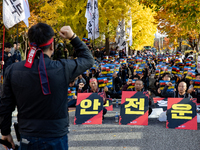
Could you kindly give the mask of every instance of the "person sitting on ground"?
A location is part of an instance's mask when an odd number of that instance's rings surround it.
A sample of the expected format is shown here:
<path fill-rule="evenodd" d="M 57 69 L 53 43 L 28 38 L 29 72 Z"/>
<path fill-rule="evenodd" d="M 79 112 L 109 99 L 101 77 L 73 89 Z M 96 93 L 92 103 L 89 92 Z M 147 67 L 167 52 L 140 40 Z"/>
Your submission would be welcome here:
<path fill-rule="evenodd" d="M 193 98 L 197 98 L 197 103 L 200 103 L 200 90 L 199 89 L 195 89 L 193 85 L 194 84 L 191 84 L 188 89 L 187 92 L 187 93 L 191 94 Z M 196 74 L 196 78 L 194 79 L 199 80 L 200 80 L 200 74 Z"/>
<path fill-rule="evenodd" d="M 132 79 L 139 79 L 140 78 L 137 73 L 135 68 L 133 71 L 133 75 L 129 78 Z"/>
<path fill-rule="evenodd" d="M 86 80 L 83 78 L 82 73 L 81 76 L 80 74 L 75 82 L 75 86 L 78 87 L 79 85 L 79 83 L 83 83 L 86 84 Z"/>
<path fill-rule="evenodd" d="M 92 67 L 91 69 L 91 73 L 89 73 L 89 78 L 94 78 L 92 77 L 97 78 L 98 78 L 100 74 L 100 72 L 96 69 L 98 68 Z"/>
<path fill-rule="evenodd" d="M 144 88 L 144 84 L 143 81 L 138 79 L 138 80 L 135 81 L 135 86 L 134 91 L 141 92 L 145 92 Z M 151 100 L 149 97 L 149 116 L 151 114 L 152 110 L 151 106 L 150 108 L 151 104 Z M 131 79 L 128 81 L 132 83 L 132 80 Z M 152 94 L 148 91 L 146 91 L 150 94 L 148 95 Z"/>
<path fill-rule="evenodd" d="M 111 97 L 114 98 L 121 98 L 121 90 L 122 82 L 117 73 L 116 71 L 115 74 L 114 72 L 112 76 L 113 78 L 113 91 Z"/>
<path fill-rule="evenodd" d="M 94 54 L 94 55 L 99 62 L 101 61 L 101 50 L 100 52 L 99 48 L 97 48 Z"/>
<path fill-rule="evenodd" d="M 157 84 L 156 89 L 155 95 L 161 97 L 162 97 L 159 83 L 159 79 L 156 84 Z M 162 80 L 165 81 L 170 81 L 170 79 L 171 79 L 169 74 L 167 73 L 165 74 L 163 74 L 163 76 Z"/>
<path fill-rule="evenodd" d="M 75 92 L 75 96 L 74 94 L 70 99 L 68 96 L 68 107 L 75 107 L 76 106 L 77 96 Z M 70 82 L 69 85 L 68 90 L 71 89 L 72 91 L 74 88 L 76 92 L 75 81 L 74 80 Z"/>
<path fill-rule="evenodd" d="M 144 89 L 144 82 L 142 80 L 138 79 L 135 81 L 135 88 L 128 89 L 128 86 L 131 85 L 132 81 L 132 79 L 128 79 L 127 83 L 124 85 L 122 91 L 136 91 L 141 92 L 148 91 L 149 95 L 151 95 L 151 92 L 147 90 Z"/>
<path fill-rule="evenodd" d="M 127 65 L 128 64 L 123 64 L 120 68 L 120 73 L 119 73 L 121 77 L 122 83 L 125 84 L 126 83 L 126 79 L 130 78 L 129 77 L 129 73 L 130 73 L 132 72 L 128 70 L 130 70 Z"/>
<path fill-rule="evenodd" d="M 135 88 L 131 88 L 130 86 L 132 85 L 132 80 L 138 80 L 139 78 L 139 76 L 132 76 L 132 78 L 128 79 L 128 80 L 124 86 L 122 87 L 122 91 L 135 91 Z"/>
<path fill-rule="evenodd" d="M 143 71 L 142 70 L 142 74 L 138 74 L 140 80 L 142 80 L 144 84 L 144 88 L 147 90 L 149 87 L 149 69 L 147 65 L 145 63 L 145 67 Z"/>
<path fill-rule="evenodd" d="M 167 97 L 182 98 L 192 98 L 192 96 L 190 94 L 186 93 L 187 85 L 185 82 L 180 82 L 178 85 L 178 91 L 167 91 L 168 87 L 173 85 L 172 84 L 170 81 L 164 88 L 162 92 L 161 93 L 162 97 L 169 98 Z"/>
<path fill-rule="evenodd" d="M 98 88 L 98 83 L 96 78 L 91 78 L 89 82 L 90 89 L 89 87 L 87 90 L 83 91 L 83 89 L 84 85 L 80 84 L 79 83 L 79 88 L 77 92 L 78 93 L 99 93 L 103 92 L 104 94 L 103 102 L 105 106 L 106 102 L 106 96 L 107 94 L 105 93 L 109 92 L 107 87 L 104 87 L 104 89 L 100 88 Z M 107 109 L 103 108 L 103 114 L 104 116 L 107 112 Z M 103 118 L 104 120 L 104 117 Z"/>

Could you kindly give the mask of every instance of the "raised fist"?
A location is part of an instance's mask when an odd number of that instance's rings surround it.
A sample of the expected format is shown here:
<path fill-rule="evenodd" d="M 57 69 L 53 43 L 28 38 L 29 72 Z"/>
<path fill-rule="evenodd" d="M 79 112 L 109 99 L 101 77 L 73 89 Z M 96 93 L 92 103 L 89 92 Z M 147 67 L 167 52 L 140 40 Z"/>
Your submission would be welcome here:
<path fill-rule="evenodd" d="M 70 26 L 63 26 L 60 30 L 60 32 L 59 33 L 62 38 L 68 39 L 73 38 L 71 37 L 75 34 L 74 33 L 71 28 Z"/>

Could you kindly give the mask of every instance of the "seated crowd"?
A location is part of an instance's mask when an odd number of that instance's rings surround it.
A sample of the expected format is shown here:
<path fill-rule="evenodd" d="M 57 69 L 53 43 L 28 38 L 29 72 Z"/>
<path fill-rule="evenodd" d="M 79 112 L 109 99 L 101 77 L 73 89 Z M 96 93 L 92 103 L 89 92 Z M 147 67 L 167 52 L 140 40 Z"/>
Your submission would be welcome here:
<path fill-rule="evenodd" d="M 76 88 L 76 93 L 93 93 L 104 92 L 105 96 L 104 103 L 106 98 L 114 98 L 121 99 L 122 91 L 137 91 L 139 92 L 148 91 L 150 98 L 149 102 L 150 114 L 151 112 L 151 107 L 153 107 L 153 102 L 151 98 L 154 97 L 161 97 L 165 98 L 169 97 L 178 98 L 197 98 L 197 102 L 200 103 L 200 90 L 193 88 L 193 80 L 186 79 L 186 74 L 182 73 L 181 76 L 171 73 L 165 72 L 156 76 L 155 74 L 156 66 L 159 64 L 158 57 L 156 57 L 144 64 L 142 73 L 136 73 L 136 69 L 129 67 L 128 63 L 124 64 L 120 66 L 119 72 L 115 72 L 112 74 L 113 88 L 108 88 L 107 86 L 99 88 L 97 79 L 102 75 L 100 69 L 93 67 L 90 70 L 90 72 L 87 72 L 77 77 L 74 81 L 70 83 Z M 76 106 L 76 100 L 77 96 L 76 94 L 73 98 L 69 99 L 69 106 Z M 174 59 L 168 61 L 166 65 L 173 66 L 178 66 Z M 168 81 L 166 85 L 161 88 L 160 81 Z M 181 62 L 185 64 L 188 57 L 186 55 L 184 59 L 181 58 Z M 145 52 L 139 54 L 135 57 L 141 57 L 146 56 Z M 196 71 L 196 80 L 200 80 L 200 74 Z M 153 84 L 149 85 L 150 81 L 154 80 Z M 102 61 L 99 56 L 98 63 Z M 174 89 L 168 90 L 169 87 L 173 87 Z M 151 73 L 155 75 L 153 78 L 151 75 Z M 170 81 L 176 81 L 173 83 Z M 104 114 L 107 112 L 104 110 Z M 133 80 L 134 82 L 134 87 L 133 84 Z M 126 59 L 128 58 L 122 57 Z"/>

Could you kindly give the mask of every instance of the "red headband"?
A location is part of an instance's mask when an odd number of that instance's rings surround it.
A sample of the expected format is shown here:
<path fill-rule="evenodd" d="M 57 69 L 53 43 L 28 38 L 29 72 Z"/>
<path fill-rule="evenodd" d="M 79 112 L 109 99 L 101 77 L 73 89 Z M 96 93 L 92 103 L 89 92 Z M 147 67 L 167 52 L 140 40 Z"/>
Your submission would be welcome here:
<path fill-rule="evenodd" d="M 39 48 L 43 48 L 42 47 L 50 45 L 53 41 L 53 38 L 51 38 L 48 42 L 40 45 L 39 46 L 35 43 L 30 43 L 30 47 L 31 47 L 29 52 L 28 57 L 24 66 L 28 68 L 31 68 L 33 64 L 36 53 L 39 50 L 41 50 L 39 62 L 38 67 L 39 74 L 41 87 L 42 89 L 43 94 L 46 95 L 51 94 L 49 83 L 49 82 L 46 69 L 44 57 L 43 51 Z"/>
<path fill-rule="evenodd" d="M 97 79 L 92 78 L 91 80 L 90 78 L 90 83 L 93 82 L 97 82 Z"/>
<path fill-rule="evenodd" d="M 46 43 L 42 44 L 38 46 L 37 45 L 36 43 L 30 43 L 30 50 L 28 54 L 27 61 L 26 59 L 25 67 L 30 68 L 31 68 L 35 57 L 37 51 L 42 49 L 39 48 L 52 44 L 51 43 L 53 42 L 53 38 L 52 38 Z"/>
<path fill-rule="evenodd" d="M 39 45 L 39 47 L 43 47 L 49 45 L 53 42 L 54 39 L 52 37 L 48 42 L 43 44 Z"/>

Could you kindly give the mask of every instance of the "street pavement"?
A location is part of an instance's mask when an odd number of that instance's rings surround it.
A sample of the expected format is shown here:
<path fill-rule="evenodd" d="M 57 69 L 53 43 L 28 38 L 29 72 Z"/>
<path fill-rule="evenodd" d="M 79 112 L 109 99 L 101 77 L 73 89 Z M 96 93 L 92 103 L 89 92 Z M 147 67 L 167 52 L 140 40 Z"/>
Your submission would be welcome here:
<path fill-rule="evenodd" d="M 119 125 L 115 121 L 115 117 L 116 111 L 120 113 L 120 108 L 114 108 L 113 112 L 107 112 L 103 121 L 102 125 L 73 125 L 74 118 L 75 114 L 75 109 L 71 109 L 69 113 L 70 125 L 70 133 L 68 134 L 69 142 L 69 150 L 200 150 L 200 124 L 198 124 L 198 130 L 190 130 L 166 129 L 166 122 L 160 122 L 156 119 L 149 119 L 149 123 L 148 126 Z M 16 117 L 13 117 L 13 122 L 16 122 Z M 12 135 L 15 135 L 13 127 L 12 129 Z M 15 143 L 20 144 L 16 142 L 16 137 L 14 136 Z M 4 149 L 1 145 L 0 150 Z"/>
<path fill-rule="evenodd" d="M 149 119 L 149 126 L 142 126 L 118 125 L 115 121 L 115 113 L 116 111 L 120 112 L 120 108 L 114 108 L 113 112 L 108 112 L 105 116 L 105 118 L 102 125 L 73 125 L 73 121 L 75 112 L 70 112 L 70 122 L 69 145 L 69 150 L 196 150 L 200 149 L 200 124 L 198 124 L 198 131 L 190 130 L 166 129 L 166 122 L 160 122 L 156 119 Z"/>

